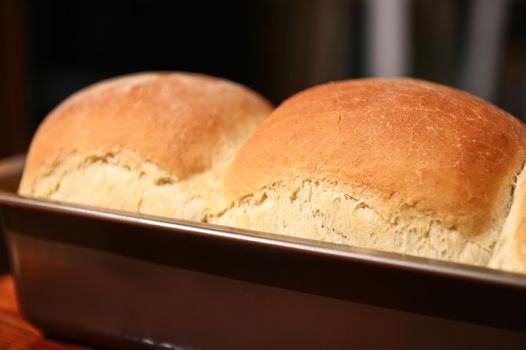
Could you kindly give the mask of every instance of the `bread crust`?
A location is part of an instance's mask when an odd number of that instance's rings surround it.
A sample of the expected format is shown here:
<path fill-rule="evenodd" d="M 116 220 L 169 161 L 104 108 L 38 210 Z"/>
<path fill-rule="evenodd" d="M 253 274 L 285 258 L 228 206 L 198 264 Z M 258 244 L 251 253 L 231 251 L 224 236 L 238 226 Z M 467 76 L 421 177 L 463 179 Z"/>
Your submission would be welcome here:
<path fill-rule="evenodd" d="M 490 226 L 497 210 L 504 216 L 509 208 L 496 208 L 506 195 L 525 157 L 525 126 L 515 118 L 491 104 L 462 91 L 425 81 L 405 78 L 373 78 L 336 82 L 317 86 L 298 93 L 281 104 L 258 128 L 240 150 L 225 176 L 225 192 L 232 200 L 254 193 L 263 188 L 279 182 L 288 182 L 292 178 L 326 180 L 355 186 L 376 194 L 379 200 L 376 206 L 380 213 L 399 212 L 409 209 L 424 213 L 446 226 L 470 234 L 477 234 Z"/>
<path fill-rule="evenodd" d="M 178 72 L 156 72 L 152 73 L 139 73 L 111 79 L 90 86 L 72 95 L 52 111 L 41 124 L 34 137 L 29 152 L 21 186 L 22 194 L 36 179 L 38 171 L 44 164 L 72 153 L 84 153 L 101 149 L 127 149 L 136 152 L 148 160 L 162 167 L 180 179 L 202 172 L 212 167 L 216 157 L 220 156 L 220 148 L 236 133 L 242 133 L 244 128 L 252 128 L 272 110 L 270 103 L 254 92 L 236 83 L 203 75 Z"/>

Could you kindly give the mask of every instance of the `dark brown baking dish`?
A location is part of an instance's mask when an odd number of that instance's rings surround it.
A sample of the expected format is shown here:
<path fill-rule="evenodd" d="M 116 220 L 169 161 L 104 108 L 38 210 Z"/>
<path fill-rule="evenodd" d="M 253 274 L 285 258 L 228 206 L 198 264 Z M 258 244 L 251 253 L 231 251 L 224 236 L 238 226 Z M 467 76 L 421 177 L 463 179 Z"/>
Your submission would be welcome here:
<path fill-rule="evenodd" d="M 3 192 L 16 193 L 17 188 L 25 158 L 23 155 L 18 155 L 10 158 L 0 159 L 0 195 Z M 9 271 L 6 247 L 2 227 L 0 224 L 0 274 L 5 273 Z"/>
<path fill-rule="evenodd" d="M 117 348 L 216 349 L 341 349 L 345 348 L 444 349 L 488 348 L 511 349 L 526 349 L 526 276 L 351 247 L 241 230 L 21 198 L 11 191 L 1 191 L 0 210 L 21 310 L 25 318 L 46 333 Z M 13 188 L 12 181 L 20 174 L 22 162 L 15 166 L 5 167 L 0 181 L 2 188 Z"/>

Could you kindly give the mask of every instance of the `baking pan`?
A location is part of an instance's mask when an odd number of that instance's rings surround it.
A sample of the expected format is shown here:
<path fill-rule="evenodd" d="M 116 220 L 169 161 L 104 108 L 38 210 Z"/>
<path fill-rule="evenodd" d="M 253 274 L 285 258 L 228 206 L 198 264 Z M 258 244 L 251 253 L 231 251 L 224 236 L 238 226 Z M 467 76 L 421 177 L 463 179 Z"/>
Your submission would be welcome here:
<path fill-rule="evenodd" d="M 18 155 L 8 158 L 0 159 L 0 190 L 6 191 L 11 193 L 15 193 L 20 179 L 21 172 L 25 159 L 24 155 Z M 1 224 L 0 226 L 0 274 L 8 272 L 9 270 L 5 240 Z"/>
<path fill-rule="evenodd" d="M 444 349 L 488 348 L 526 349 L 526 276 L 487 269 L 269 234 L 22 198 L 6 190 L 0 194 L 0 212 L 4 228 L 21 311 L 25 318 L 48 334 L 116 348 L 207 349 L 343 349 L 347 348 Z M 17 178 L 20 167 L 14 173 L 2 174 L 0 178 Z"/>

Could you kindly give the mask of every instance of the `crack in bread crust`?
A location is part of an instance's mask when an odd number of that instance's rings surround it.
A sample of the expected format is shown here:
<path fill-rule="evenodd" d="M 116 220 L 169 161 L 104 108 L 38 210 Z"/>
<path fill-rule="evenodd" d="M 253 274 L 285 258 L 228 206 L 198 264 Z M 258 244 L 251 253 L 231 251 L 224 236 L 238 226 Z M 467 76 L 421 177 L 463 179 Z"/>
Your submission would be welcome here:
<path fill-rule="evenodd" d="M 53 159 L 40 169 L 32 182 L 26 182 L 20 190 L 21 195 L 56 201 L 94 206 L 104 208 L 122 210 L 153 215 L 199 221 L 203 221 L 210 209 L 207 204 L 219 202 L 220 190 L 218 186 L 224 165 L 220 163 L 210 170 L 182 180 L 175 175 L 135 152 L 118 148 L 108 150 L 101 150 L 84 153 L 73 152 L 65 157 Z"/>
<path fill-rule="evenodd" d="M 289 183 L 279 182 L 234 202 L 229 208 L 208 218 L 211 223 L 259 231 L 289 235 L 312 239 L 439 259 L 484 266 L 490 261 L 511 202 L 512 183 L 501 194 L 502 205 L 495 210 L 493 224 L 484 231 L 476 235 L 463 232 L 456 227 L 446 225 L 429 213 L 425 213 L 409 207 L 396 212 L 381 210 L 381 206 L 387 205 L 373 192 L 332 181 L 311 179 L 297 179 Z"/>

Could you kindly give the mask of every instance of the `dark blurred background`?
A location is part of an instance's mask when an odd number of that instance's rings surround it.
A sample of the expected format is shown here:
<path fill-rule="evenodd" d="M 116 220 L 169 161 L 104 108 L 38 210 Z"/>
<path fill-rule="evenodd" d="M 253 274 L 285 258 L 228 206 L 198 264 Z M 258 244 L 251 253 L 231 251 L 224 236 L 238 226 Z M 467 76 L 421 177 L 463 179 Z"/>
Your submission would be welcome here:
<path fill-rule="evenodd" d="M 64 98 L 81 87 L 107 77 L 144 70 L 181 70 L 207 73 L 241 82 L 258 91 L 277 104 L 293 93 L 310 85 L 337 79 L 381 75 L 404 75 L 422 78 L 462 88 L 491 101 L 520 118 L 526 118 L 526 0 L 285 0 L 221 1 L 150 1 L 86 0 L 73 1 L 45 0 L 0 0 L 0 158 L 26 150 L 32 134 L 41 119 Z"/>

